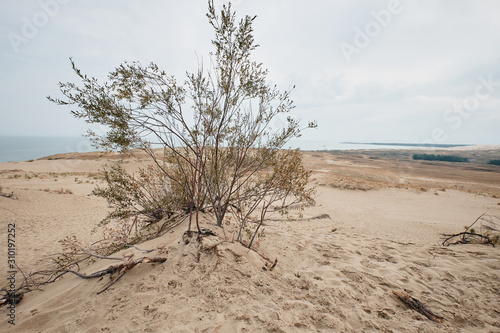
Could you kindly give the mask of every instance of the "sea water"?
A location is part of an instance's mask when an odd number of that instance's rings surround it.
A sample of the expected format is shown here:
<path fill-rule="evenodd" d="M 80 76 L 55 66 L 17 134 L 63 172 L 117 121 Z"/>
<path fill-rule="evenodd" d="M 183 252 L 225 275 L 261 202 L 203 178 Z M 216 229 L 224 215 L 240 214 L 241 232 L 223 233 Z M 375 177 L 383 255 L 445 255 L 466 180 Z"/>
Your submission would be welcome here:
<path fill-rule="evenodd" d="M 32 160 L 56 154 L 70 153 L 74 152 L 83 153 L 97 150 L 91 144 L 89 139 L 82 137 L 29 137 L 21 136 L 17 137 L 7 136 L 0 136 L 0 163 Z M 299 148 L 302 150 L 342 150 L 365 149 L 393 149 L 416 148 L 393 145 L 348 143 L 342 143 L 336 142 L 294 139 L 289 142 L 284 148 Z"/>
<path fill-rule="evenodd" d="M 82 153 L 96 150 L 87 138 L 81 137 L 47 137 L 7 136 L 0 136 L 0 163 L 7 162 L 12 162 L 32 160 L 56 154 L 76 152 Z"/>

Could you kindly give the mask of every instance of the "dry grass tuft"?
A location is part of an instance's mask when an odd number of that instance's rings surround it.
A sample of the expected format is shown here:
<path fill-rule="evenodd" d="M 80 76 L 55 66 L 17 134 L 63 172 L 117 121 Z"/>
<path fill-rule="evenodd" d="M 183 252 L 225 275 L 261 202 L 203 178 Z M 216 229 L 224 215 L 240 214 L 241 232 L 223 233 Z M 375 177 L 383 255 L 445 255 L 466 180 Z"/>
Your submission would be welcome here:
<path fill-rule="evenodd" d="M 374 190 L 380 189 L 386 187 L 387 185 L 379 181 L 367 179 L 362 179 L 350 176 L 334 175 L 328 180 L 332 181 L 328 184 L 330 187 L 349 190 L 359 190 L 363 191 Z"/>
<path fill-rule="evenodd" d="M 65 189 L 61 188 L 61 189 L 53 191 L 56 193 L 59 194 L 73 194 L 73 191 L 70 189 Z"/>

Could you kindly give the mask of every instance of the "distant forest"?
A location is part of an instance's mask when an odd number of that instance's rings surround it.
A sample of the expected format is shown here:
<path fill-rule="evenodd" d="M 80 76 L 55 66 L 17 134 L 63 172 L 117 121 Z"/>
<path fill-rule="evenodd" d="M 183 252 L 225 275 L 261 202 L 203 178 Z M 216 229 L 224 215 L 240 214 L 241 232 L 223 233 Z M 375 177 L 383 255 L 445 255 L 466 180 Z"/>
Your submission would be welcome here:
<path fill-rule="evenodd" d="M 488 164 L 495 165 L 500 165 L 500 160 L 490 160 L 488 163 Z"/>
<path fill-rule="evenodd" d="M 470 162 L 468 158 L 450 155 L 444 155 L 424 154 L 414 154 L 413 157 L 414 160 L 420 160 L 437 161 L 458 162 L 464 162 L 468 163 Z"/>

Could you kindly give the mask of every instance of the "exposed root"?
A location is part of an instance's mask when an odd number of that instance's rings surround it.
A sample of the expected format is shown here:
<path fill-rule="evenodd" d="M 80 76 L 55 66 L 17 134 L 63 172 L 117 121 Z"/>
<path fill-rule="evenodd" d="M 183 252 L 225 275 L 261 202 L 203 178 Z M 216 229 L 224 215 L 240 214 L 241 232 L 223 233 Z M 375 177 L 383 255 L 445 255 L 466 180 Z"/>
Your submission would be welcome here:
<path fill-rule="evenodd" d="M 63 271 L 51 270 L 40 271 L 24 276 L 24 280 L 22 286 L 13 291 L 9 291 L 3 288 L 0 289 L 5 294 L 0 297 L 0 307 L 9 304 L 18 304 L 22 299 L 25 294 L 34 290 L 38 290 L 45 285 L 54 282 L 62 276 L 68 273 L 71 273 L 81 278 L 86 279 L 98 278 L 107 275 L 112 275 L 118 272 L 119 274 L 116 278 L 112 278 L 111 282 L 109 283 L 100 291 L 96 294 L 100 294 L 108 289 L 114 284 L 128 271 L 137 265 L 143 263 L 164 263 L 168 258 L 158 257 L 152 258 L 144 257 L 134 260 L 129 260 L 128 262 L 116 265 L 112 265 L 105 269 L 88 275 L 69 269 Z M 109 258 L 103 257 L 103 259 L 117 259 L 115 258 Z"/>

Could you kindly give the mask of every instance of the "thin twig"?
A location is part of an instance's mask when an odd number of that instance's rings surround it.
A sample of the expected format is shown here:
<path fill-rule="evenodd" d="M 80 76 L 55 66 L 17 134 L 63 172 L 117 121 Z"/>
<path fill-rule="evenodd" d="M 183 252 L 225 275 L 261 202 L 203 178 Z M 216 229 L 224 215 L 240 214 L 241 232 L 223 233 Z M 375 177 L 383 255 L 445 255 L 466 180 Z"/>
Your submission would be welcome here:
<path fill-rule="evenodd" d="M 104 292 L 117 282 L 122 277 L 124 276 L 127 270 L 124 270 L 117 278 L 110 283 L 103 289 L 100 291 L 96 293 L 99 294 L 100 294 Z"/>
<path fill-rule="evenodd" d="M 465 232 L 469 232 L 467 231 L 473 227 L 471 226 L 475 226 L 473 225 L 482 218 L 486 213 L 486 212 L 482 214 L 470 225 L 470 226 L 466 228 Z"/>

